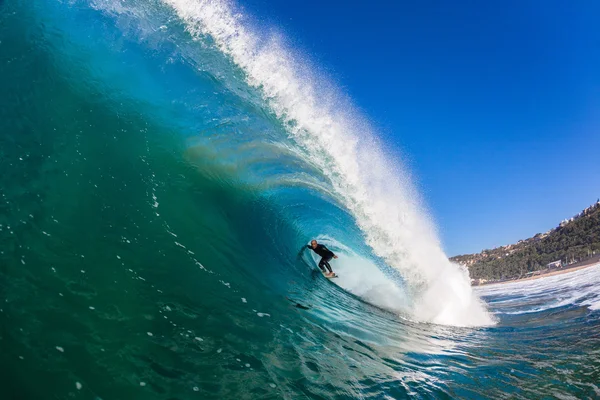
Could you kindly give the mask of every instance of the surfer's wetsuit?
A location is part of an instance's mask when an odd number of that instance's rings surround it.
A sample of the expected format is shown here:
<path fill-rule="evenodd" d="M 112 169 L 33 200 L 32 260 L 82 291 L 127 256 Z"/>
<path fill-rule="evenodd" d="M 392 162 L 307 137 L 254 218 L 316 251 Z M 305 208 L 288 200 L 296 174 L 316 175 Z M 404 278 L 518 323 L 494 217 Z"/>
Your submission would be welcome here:
<path fill-rule="evenodd" d="M 321 270 L 325 273 L 326 272 L 325 267 L 329 270 L 329 273 L 332 273 L 331 265 L 330 267 L 329 262 L 334 256 L 334 253 L 321 244 L 317 244 L 316 248 L 313 248 L 310 244 L 306 247 L 312 250 L 320 256 L 322 257 L 318 265 Z"/>

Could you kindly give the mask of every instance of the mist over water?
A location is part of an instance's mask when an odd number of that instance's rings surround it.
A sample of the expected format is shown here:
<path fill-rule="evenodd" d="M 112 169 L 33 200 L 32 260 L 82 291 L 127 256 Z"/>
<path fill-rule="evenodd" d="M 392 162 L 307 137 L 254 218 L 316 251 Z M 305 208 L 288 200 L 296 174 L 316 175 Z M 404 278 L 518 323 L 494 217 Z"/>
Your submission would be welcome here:
<path fill-rule="evenodd" d="M 540 281 L 531 287 L 505 286 L 472 290 L 467 272 L 447 259 L 410 176 L 350 100 L 286 42 L 285 36 L 257 23 L 234 3 L 217 1 L 102 1 L 47 2 L 8 1 L 0 4 L 0 102 L 0 236 L 0 361 L 0 371 L 7 383 L 0 391 L 1 398 L 314 398 L 460 398 L 561 396 L 594 397 L 599 379 L 597 267 L 560 282 Z M 339 255 L 331 264 L 340 277 L 329 282 L 318 272 L 316 255 L 302 248 L 314 237 Z"/>

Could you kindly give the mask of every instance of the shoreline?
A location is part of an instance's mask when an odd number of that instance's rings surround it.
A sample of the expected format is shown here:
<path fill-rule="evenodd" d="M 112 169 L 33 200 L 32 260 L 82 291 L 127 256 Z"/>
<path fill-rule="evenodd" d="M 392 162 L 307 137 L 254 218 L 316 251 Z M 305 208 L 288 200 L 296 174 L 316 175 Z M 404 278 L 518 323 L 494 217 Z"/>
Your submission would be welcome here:
<path fill-rule="evenodd" d="M 537 275 L 523 278 L 508 280 L 491 282 L 478 285 L 474 285 L 474 287 L 481 286 L 487 286 L 497 284 L 504 284 L 534 280 L 546 277 L 561 275 L 566 273 L 573 272 L 587 268 L 599 265 L 598 261 L 594 259 L 594 262 L 587 264 L 580 265 L 562 269 L 556 270 L 551 271 Z"/>

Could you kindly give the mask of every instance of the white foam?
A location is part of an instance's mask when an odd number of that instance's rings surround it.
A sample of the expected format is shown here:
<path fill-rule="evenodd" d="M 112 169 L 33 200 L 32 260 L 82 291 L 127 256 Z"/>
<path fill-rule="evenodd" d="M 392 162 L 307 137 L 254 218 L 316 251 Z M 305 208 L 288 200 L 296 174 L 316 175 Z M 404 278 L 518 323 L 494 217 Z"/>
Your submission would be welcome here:
<path fill-rule="evenodd" d="M 544 277 L 532 280 L 512 282 L 479 287 L 478 290 L 481 294 L 494 297 L 509 296 L 507 300 L 493 303 L 497 313 L 512 315 L 534 313 L 570 305 L 584 306 L 591 310 L 600 310 L 600 264 L 583 269 L 568 272 L 558 275 Z M 523 299 L 528 299 L 527 303 L 523 304 Z"/>
<path fill-rule="evenodd" d="M 442 251 L 434 228 L 423 208 L 419 196 L 411 183 L 408 173 L 389 159 L 381 149 L 371 128 L 349 102 L 326 82 L 311 71 L 304 60 L 284 45 L 280 36 L 263 37 L 261 32 L 252 28 L 230 2 L 215 0 L 162 0 L 175 10 L 192 36 L 199 39 L 209 36 L 213 38 L 217 47 L 245 72 L 247 83 L 260 89 L 272 109 L 288 128 L 290 135 L 308 154 L 309 158 L 331 181 L 338 196 L 352 213 L 374 252 L 405 277 L 415 298 L 412 313 L 416 318 L 437 323 L 457 325 L 485 325 L 494 322 L 471 288 L 468 274 L 457 265 L 450 262 Z"/>
<path fill-rule="evenodd" d="M 263 317 L 270 317 L 270 314 L 267 313 L 257 312 L 257 316 L 262 318 Z"/>

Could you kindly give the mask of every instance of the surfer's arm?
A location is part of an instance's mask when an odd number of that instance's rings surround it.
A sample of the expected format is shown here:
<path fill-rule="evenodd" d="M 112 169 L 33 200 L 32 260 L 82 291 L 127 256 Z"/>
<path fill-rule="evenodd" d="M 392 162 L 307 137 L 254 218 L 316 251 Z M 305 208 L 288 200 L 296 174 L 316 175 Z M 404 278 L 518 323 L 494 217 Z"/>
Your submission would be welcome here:
<path fill-rule="evenodd" d="M 333 258 L 336 259 L 338 258 L 336 254 L 334 253 L 329 249 L 325 246 L 323 244 L 323 248 L 330 252 L 331 253 Z"/>
<path fill-rule="evenodd" d="M 300 258 L 303 252 L 306 248 L 311 248 L 310 245 L 305 245 L 307 246 L 303 246 L 299 251 L 297 255 L 297 258 Z"/>

